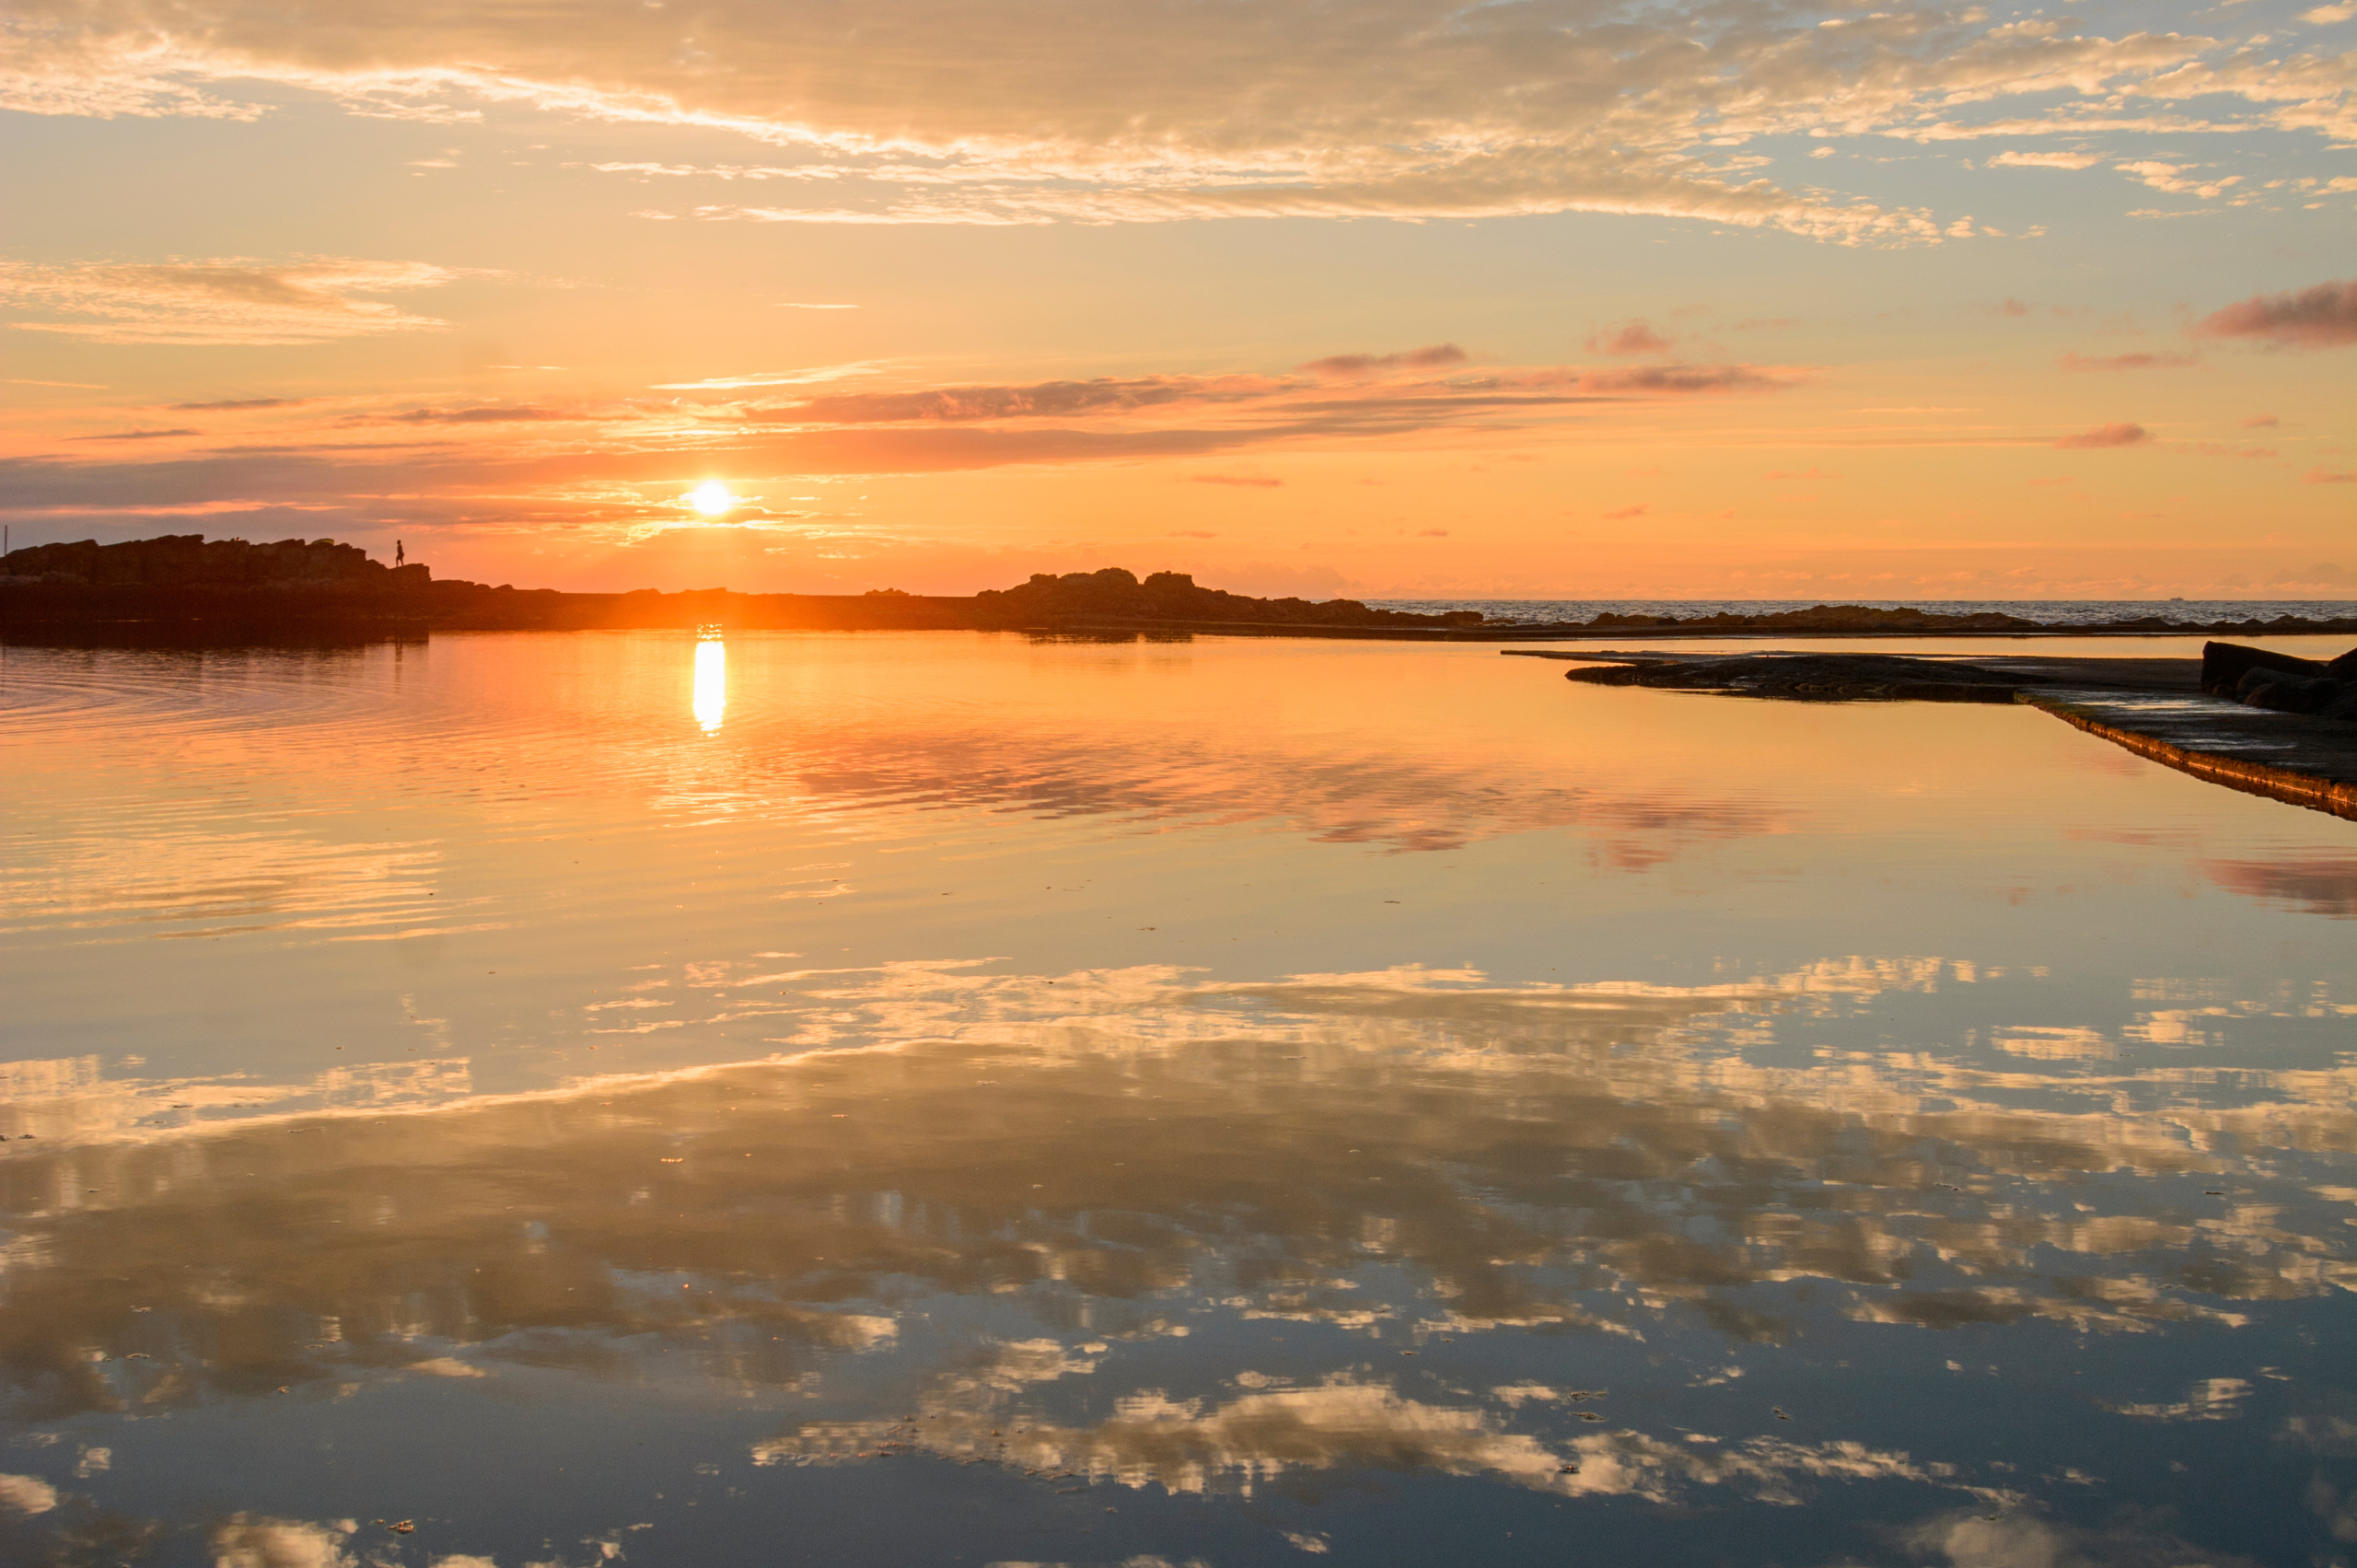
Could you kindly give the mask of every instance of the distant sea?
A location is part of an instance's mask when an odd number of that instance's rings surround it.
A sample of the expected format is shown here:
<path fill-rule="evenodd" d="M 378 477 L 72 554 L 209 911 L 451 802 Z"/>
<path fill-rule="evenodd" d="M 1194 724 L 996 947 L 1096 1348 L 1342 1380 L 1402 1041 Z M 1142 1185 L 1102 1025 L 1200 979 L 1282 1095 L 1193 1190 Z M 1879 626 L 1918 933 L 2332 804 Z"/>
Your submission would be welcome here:
<path fill-rule="evenodd" d="M 1430 613 L 1470 610 L 1494 620 L 1521 623 L 1544 624 L 1586 621 L 1604 612 L 1663 616 L 1687 620 L 1722 613 L 1756 616 L 1813 608 L 1825 603 L 1859 604 L 1876 609 L 1913 609 L 1931 613 L 1963 615 L 1995 612 L 2055 625 L 2083 625 L 2158 615 L 2173 621 L 2201 623 L 2292 615 L 2313 621 L 2357 617 L 2357 600 L 2035 600 L 2003 601 L 1917 599 L 1896 600 L 1813 599 L 1767 600 L 1430 599 L 1367 599 L 1373 607 Z"/>

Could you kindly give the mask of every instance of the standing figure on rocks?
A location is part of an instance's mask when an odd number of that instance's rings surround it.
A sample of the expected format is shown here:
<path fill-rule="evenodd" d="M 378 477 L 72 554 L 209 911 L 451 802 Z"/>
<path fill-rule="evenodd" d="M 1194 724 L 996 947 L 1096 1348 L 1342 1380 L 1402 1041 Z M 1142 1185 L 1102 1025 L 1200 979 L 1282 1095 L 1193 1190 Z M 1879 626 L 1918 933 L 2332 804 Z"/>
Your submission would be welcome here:
<path fill-rule="evenodd" d="M 401 540 L 397 539 L 396 545 L 396 566 L 403 564 L 405 561 L 405 555 Z"/>

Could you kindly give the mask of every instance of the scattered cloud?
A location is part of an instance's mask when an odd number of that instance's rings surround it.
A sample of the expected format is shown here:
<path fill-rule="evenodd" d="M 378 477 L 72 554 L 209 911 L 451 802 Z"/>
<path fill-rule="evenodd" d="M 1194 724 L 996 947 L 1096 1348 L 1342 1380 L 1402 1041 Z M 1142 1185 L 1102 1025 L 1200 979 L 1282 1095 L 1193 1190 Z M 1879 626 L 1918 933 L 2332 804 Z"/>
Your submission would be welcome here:
<path fill-rule="evenodd" d="M 2310 470 L 2303 477 L 2303 482 L 2314 484 L 2336 484 L 2357 483 L 2357 472 L 2328 470 L 2319 466 Z"/>
<path fill-rule="evenodd" d="M 2060 369 L 2072 372 L 2093 372 L 2180 368 L 2193 366 L 2199 362 L 2193 354 L 2160 354 L 2139 352 L 2108 356 L 2087 356 L 2067 352 L 2058 362 Z"/>
<path fill-rule="evenodd" d="M 2141 425 L 2130 422 L 2102 425 L 2086 432 L 2066 436 L 2053 442 L 2056 447 L 2067 449 L 2096 449 L 2122 447 L 2145 444 L 2153 439 L 2152 434 Z"/>
<path fill-rule="evenodd" d="M 1669 354 L 1672 347 L 1670 341 L 1655 331 L 1643 320 L 1638 319 L 1598 331 L 1587 338 L 1585 346 L 1592 352 L 1618 357 Z"/>
<path fill-rule="evenodd" d="M 1601 515 L 1604 520 L 1625 520 L 1643 516 L 1649 512 L 1649 505 L 1645 504 L 1639 504 L 1605 512 Z"/>
<path fill-rule="evenodd" d="M 2295 292 L 2258 296 L 2212 312 L 2191 329 L 2196 337 L 2253 339 L 2279 347 L 2316 348 L 2357 344 L 2357 280 L 2326 283 Z"/>
<path fill-rule="evenodd" d="M 312 259 L 279 263 L 243 260 L 139 263 L 0 263 L 0 300 L 20 308 L 98 319 L 86 321 L 15 321 L 13 327 L 114 344 L 264 345 L 304 344 L 391 332 L 446 330 L 449 323 L 360 296 L 442 286 L 463 274 L 452 269 L 418 262 Z"/>
<path fill-rule="evenodd" d="M 192 428 L 171 428 L 168 429 L 143 429 L 83 436 L 70 438 L 78 441 L 136 441 L 171 437 L 199 436 L 201 432 Z"/>
<path fill-rule="evenodd" d="M 1986 159 L 1986 168 L 2035 168 L 2074 170 L 2084 169 L 2104 161 L 2103 155 L 2075 152 L 2025 152 L 2008 149 Z"/>
<path fill-rule="evenodd" d="M 1274 489 L 1282 487 L 1284 482 L 1282 479 L 1271 477 L 1213 473 L 1205 473 L 1185 476 L 1188 482 L 1229 486 Z"/>
<path fill-rule="evenodd" d="M 2205 200 L 2215 198 L 2241 180 L 2242 176 L 2230 176 L 2212 180 L 2185 177 L 2185 165 L 2152 160 L 2117 162 L 2113 167 L 2120 171 L 2133 175 L 2147 187 L 2171 193 L 2191 194 Z"/>
<path fill-rule="evenodd" d="M 2249 417 L 2240 422 L 2243 428 L 2276 428 L 2281 423 L 2279 417 L 2273 414 L 2262 414 Z"/>
<path fill-rule="evenodd" d="M 261 398 L 179 403 L 168 405 L 174 412 L 244 412 L 298 406 L 308 400 L 295 398 L 266 397 Z"/>
<path fill-rule="evenodd" d="M 763 181 L 776 206 L 693 206 L 685 215 L 712 220 L 836 223 L 1122 223 L 1230 217 L 1456 218 L 1579 212 L 1690 218 L 1843 243 L 1943 243 L 1949 222 L 1819 188 L 1783 189 L 1730 150 L 1763 137 L 1878 135 L 1916 141 L 2258 128 L 2345 136 L 2352 113 L 2337 62 L 2170 30 L 2101 36 L 2090 22 L 1903 12 L 1829 16 L 1763 12 L 1733 28 L 1700 0 L 1640 13 L 1569 10 L 1537 27 L 1523 10 L 1448 0 L 1359 0 L 1234 13 L 1213 27 L 1182 4 L 1137 7 L 1118 29 L 1075 24 L 1066 6 L 963 10 L 929 0 L 877 0 L 849 29 L 829 13 L 723 0 L 698 9 L 692 50 L 662 6 L 610 7 L 586 26 L 550 29 L 540 10 L 431 0 L 354 17 L 251 0 L 184 0 L 165 29 L 143 8 L 20 0 L 19 60 L 0 105 L 37 114 L 260 119 L 295 92 L 321 96 L 356 115 L 431 122 L 480 122 L 487 107 L 742 137 L 774 152 L 760 166 L 614 163 L 592 173 L 691 189 L 698 178 Z M 2028 114 L 1951 115 L 2011 100 L 2035 100 Z M 2208 119 L 2168 112 L 2198 98 Z"/>
<path fill-rule="evenodd" d="M 2322 26 L 2332 25 L 2347 21 L 2357 15 L 2357 5 L 2342 2 L 2316 6 L 2300 14 L 2301 20 L 2311 25 Z"/>

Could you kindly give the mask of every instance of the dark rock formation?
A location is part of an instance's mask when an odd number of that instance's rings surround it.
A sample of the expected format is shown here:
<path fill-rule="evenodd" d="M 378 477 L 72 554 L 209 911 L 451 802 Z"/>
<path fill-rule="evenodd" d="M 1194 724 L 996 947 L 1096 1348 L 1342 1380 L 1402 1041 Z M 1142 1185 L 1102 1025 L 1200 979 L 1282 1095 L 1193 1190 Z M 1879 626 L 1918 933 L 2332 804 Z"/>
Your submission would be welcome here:
<path fill-rule="evenodd" d="M 370 559 L 364 550 L 326 539 L 306 541 L 298 538 L 261 544 L 235 539 L 207 542 L 200 533 L 104 544 L 90 540 L 28 547 L 0 558 L 0 575 L 53 584 L 106 587 L 196 587 L 372 588 L 387 591 L 423 588 L 431 577 L 423 564 L 391 568 Z"/>
<path fill-rule="evenodd" d="M 2201 688 L 2210 693 L 2273 711 L 2357 722 L 2357 649 L 2328 661 L 2311 660 L 2270 650 L 2214 642 L 2204 645 Z"/>
<path fill-rule="evenodd" d="M 1014 626 L 1055 623 L 1084 625 L 1091 622 L 1213 623 L 1353 626 L 1468 627 L 1483 624 L 1484 616 L 1472 610 L 1434 614 L 1374 609 L 1355 599 L 1308 601 L 1295 598 L 1261 599 L 1199 587 L 1189 574 L 1156 572 L 1142 581 L 1124 568 L 1106 568 L 1090 574 L 1035 575 L 1025 584 L 1006 590 L 987 590 L 973 596 L 978 616 Z"/>

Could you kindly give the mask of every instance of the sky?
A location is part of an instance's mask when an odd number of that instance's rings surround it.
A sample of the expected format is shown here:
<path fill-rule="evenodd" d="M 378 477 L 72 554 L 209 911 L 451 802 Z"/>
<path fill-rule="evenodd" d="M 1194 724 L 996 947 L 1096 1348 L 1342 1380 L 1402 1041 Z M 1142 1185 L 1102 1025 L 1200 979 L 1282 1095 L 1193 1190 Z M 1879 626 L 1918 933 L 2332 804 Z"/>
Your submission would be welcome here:
<path fill-rule="evenodd" d="M 1050 570 L 1177 570 L 1237 591 L 1331 598 L 2357 598 L 2357 0 L 2119 1 L 1887 9 L 1741 0 L 12 0 L 0 66 L 1 510 L 15 543 L 151 537 L 331 538 L 518 587 L 970 592 Z"/>

